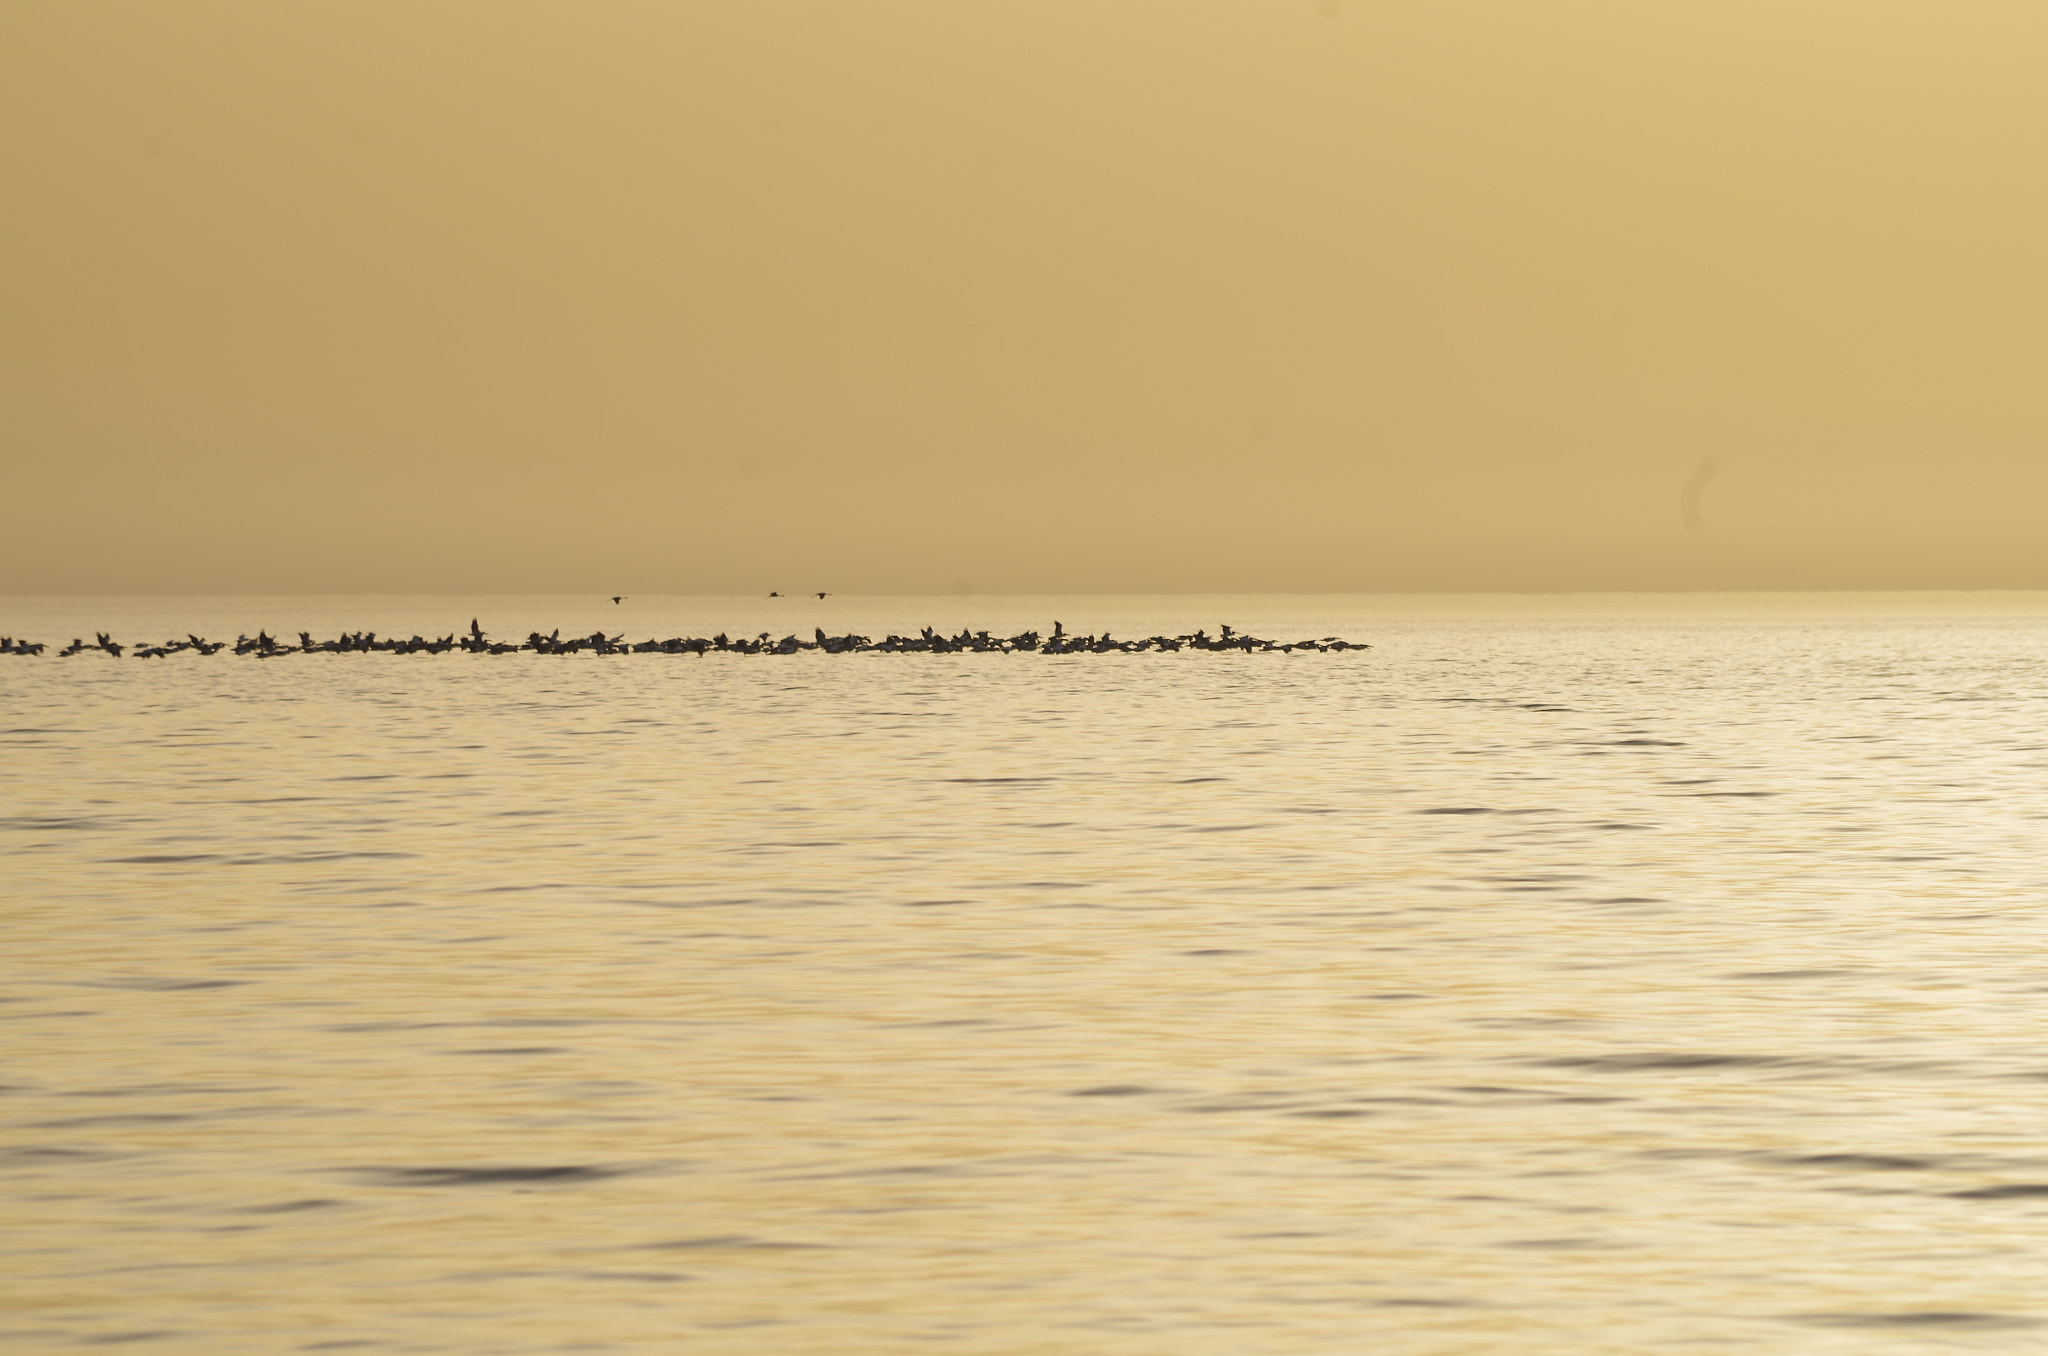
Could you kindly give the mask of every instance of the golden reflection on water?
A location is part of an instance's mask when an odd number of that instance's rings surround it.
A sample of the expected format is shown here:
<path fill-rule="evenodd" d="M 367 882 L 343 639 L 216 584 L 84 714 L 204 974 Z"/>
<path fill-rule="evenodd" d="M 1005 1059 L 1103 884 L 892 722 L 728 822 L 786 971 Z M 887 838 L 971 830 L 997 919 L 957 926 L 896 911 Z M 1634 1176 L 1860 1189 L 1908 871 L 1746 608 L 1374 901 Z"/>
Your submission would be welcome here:
<path fill-rule="evenodd" d="M 9 1227 L 0 1347 L 31 1352 L 124 1338 L 141 1350 L 896 1352 L 926 1344 L 970 1353 L 1627 1352 L 1708 1344 L 1793 1352 L 2033 1347 L 2048 1339 L 2048 1177 L 2042 668 L 2041 600 L 1729 601 L 1658 615 L 1580 601 L 1514 607 L 1358 599 L 983 600 L 982 622 L 1142 632 L 1203 624 L 1373 640 L 1366 656 L 321 657 L 271 661 L 5 660 L 0 1172 Z M 410 622 L 393 601 L 324 599 L 243 626 L 228 603 L 127 603 L 144 632 L 314 625 L 456 628 L 471 614 Z M 751 604 L 677 600 L 635 618 L 656 635 L 734 627 Z M 856 599 L 834 620 L 873 632 L 921 623 Z"/>

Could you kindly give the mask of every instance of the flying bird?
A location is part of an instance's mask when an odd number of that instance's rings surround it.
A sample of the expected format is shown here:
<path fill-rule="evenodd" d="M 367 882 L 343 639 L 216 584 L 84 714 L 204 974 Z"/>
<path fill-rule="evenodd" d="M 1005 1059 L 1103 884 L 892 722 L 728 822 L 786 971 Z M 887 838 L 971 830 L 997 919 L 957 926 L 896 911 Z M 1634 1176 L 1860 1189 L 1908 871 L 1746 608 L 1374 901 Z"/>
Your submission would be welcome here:
<path fill-rule="evenodd" d="M 612 596 L 610 600 L 616 605 L 621 604 L 624 600 L 624 596 Z"/>
<path fill-rule="evenodd" d="M 819 592 L 815 595 L 817 599 L 821 600 L 825 599 L 829 595 L 825 592 Z"/>

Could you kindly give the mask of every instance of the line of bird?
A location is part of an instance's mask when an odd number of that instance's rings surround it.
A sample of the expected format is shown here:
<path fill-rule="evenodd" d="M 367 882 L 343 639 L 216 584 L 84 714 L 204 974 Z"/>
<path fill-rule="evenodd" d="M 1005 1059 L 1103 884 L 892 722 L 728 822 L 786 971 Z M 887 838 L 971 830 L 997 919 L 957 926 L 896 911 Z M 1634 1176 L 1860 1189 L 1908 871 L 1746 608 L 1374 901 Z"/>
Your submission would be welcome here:
<path fill-rule="evenodd" d="M 1085 654 L 1193 651 L 1220 652 L 1363 651 L 1371 646 L 1331 637 L 1282 643 L 1258 638 L 1223 625 L 1216 637 L 1202 632 L 1119 641 L 1110 634 L 1072 635 L 1056 620 L 1050 634 L 1028 631 L 1007 637 L 968 629 L 949 636 L 927 627 L 912 637 L 892 634 L 878 641 L 857 633 L 834 636 L 815 628 L 813 639 L 804 641 L 793 634 L 772 641 L 770 631 L 739 639 L 726 635 L 632 642 L 600 632 L 564 639 L 558 629 L 546 636 L 532 631 L 523 642 L 493 641 L 474 618 L 468 632 L 430 639 L 415 634 L 409 638 L 381 637 L 373 632 L 350 632 L 331 640 L 318 640 L 302 630 L 295 646 L 261 631 L 254 637 L 240 634 L 231 645 L 191 635 L 160 644 L 128 646 L 100 632 L 90 644 L 79 638 L 54 653 L 61 658 L 94 651 L 116 657 L 162 658 L 177 654 L 211 655 L 230 648 L 235 655 L 273 658 L 296 654 L 386 653 L 401 654 L 462 652 L 480 654 L 655 654 L 703 656 L 710 653 L 787 655 L 810 651 L 829 653 L 1000 653 Z M 47 645 L 0 635 L 0 654 L 32 657 L 44 655 Z"/>

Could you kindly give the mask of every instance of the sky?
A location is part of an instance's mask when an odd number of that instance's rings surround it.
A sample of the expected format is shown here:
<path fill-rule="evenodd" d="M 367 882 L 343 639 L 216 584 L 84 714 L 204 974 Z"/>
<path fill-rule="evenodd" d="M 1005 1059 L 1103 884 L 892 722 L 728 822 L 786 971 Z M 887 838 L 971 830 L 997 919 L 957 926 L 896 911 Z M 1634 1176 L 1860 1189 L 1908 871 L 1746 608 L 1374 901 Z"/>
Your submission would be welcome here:
<path fill-rule="evenodd" d="M 2048 588 L 2048 6 L 2023 0 L 358 0 L 346 4 L 7 0 L 0 39 L 0 593 L 869 593 Z"/>

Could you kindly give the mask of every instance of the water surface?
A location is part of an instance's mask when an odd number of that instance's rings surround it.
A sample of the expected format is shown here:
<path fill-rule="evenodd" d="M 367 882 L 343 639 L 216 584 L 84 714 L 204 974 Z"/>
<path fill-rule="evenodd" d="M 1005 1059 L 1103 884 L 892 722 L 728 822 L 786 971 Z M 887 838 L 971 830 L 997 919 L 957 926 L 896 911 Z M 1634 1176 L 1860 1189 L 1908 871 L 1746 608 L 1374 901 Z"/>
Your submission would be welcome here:
<path fill-rule="evenodd" d="M 0 1349 L 38 1352 L 114 1342 L 142 1351 L 889 1353 L 1624 1353 L 1701 1347 L 1823 1352 L 2048 1348 L 2048 860 L 2048 597 L 1684 598 L 629 599 L 19 599 L 0 605 L 0 631 L 42 639 L 351 630 L 677 633 L 1049 626 L 1137 635 L 1228 623 L 1279 640 L 1334 634 L 1374 643 L 1366 654 L 175 657 L 0 660 L 0 1211 Z"/>

